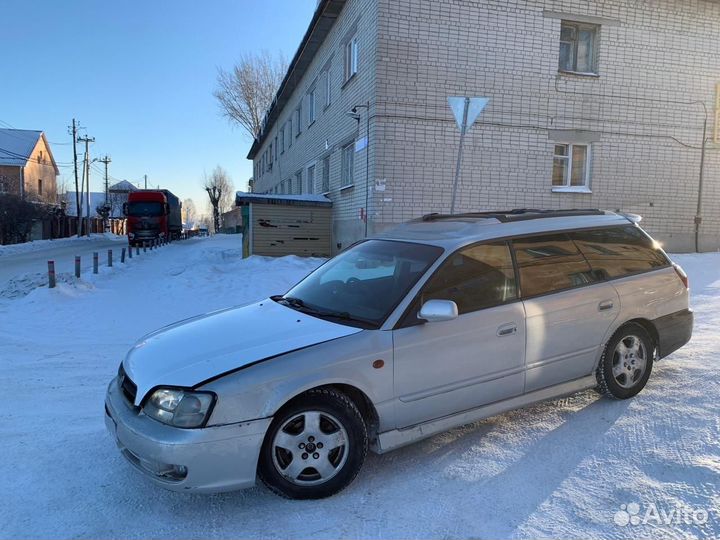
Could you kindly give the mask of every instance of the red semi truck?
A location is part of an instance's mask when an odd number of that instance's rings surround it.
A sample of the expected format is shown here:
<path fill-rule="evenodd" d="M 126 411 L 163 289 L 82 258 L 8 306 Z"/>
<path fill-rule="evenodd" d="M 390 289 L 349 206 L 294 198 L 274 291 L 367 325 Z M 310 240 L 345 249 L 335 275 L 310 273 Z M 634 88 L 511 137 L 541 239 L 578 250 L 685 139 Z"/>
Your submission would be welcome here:
<path fill-rule="evenodd" d="M 128 202 L 124 204 L 124 212 L 127 218 L 127 232 L 130 245 L 141 245 L 152 240 L 163 238 L 171 240 L 179 238 L 182 231 L 181 204 L 178 198 L 168 190 L 141 190 L 128 193 Z"/>

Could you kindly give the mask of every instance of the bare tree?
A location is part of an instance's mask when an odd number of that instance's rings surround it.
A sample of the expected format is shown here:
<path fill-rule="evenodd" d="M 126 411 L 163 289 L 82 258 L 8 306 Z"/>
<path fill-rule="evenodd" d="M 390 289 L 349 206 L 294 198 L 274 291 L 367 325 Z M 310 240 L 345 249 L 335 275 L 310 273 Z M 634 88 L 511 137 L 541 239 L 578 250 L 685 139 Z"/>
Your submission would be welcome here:
<path fill-rule="evenodd" d="M 268 110 L 281 83 L 287 68 L 287 63 L 282 54 L 276 57 L 267 51 L 262 51 L 255 54 L 250 53 L 242 55 L 237 63 L 228 72 L 221 68 L 218 70 L 217 87 L 213 94 L 218 101 L 223 115 L 242 128 L 253 138 L 257 137 L 261 129 L 264 114 Z"/>
<path fill-rule="evenodd" d="M 206 176 L 204 182 L 204 189 L 208 194 L 212 208 L 214 227 L 215 233 L 219 232 L 221 224 L 221 214 L 229 210 L 234 202 L 233 184 L 228 174 L 223 168 L 217 165 L 209 177 Z"/>
<path fill-rule="evenodd" d="M 194 226 L 197 219 L 197 210 L 194 202 L 192 198 L 187 198 L 182 202 L 183 222 L 188 226 Z"/>

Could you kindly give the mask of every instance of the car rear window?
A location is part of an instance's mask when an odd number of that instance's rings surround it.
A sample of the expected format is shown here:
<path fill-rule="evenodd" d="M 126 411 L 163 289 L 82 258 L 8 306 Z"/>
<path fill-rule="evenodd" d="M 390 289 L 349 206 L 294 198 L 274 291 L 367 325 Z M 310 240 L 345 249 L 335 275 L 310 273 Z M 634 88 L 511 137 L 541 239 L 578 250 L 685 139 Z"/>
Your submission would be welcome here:
<path fill-rule="evenodd" d="M 570 236 L 588 261 L 593 270 L 605 279 L 616 278 L 664 267 L 670 264 L 667 258 L 648 236 L 637 227 L 630 225 L 629 226 L 571 232 Z"/>
<path fill-rule="evenodd" d="M 517 239 L 512 242 L 520 275 L 520 284 L 523 297 L 535 296 L 598 282 L 601 278 L 593 272 L 590 266 L 575 244 L 566 233 L 543 235 Z"/>

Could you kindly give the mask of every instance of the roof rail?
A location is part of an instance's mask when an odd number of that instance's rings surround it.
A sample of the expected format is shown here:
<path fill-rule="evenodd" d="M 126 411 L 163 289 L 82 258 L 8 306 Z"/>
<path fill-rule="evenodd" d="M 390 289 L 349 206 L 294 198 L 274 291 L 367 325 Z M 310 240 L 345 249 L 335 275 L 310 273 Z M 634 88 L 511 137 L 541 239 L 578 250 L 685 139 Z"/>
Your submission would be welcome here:
<path fill-rule="evenodd" d="M 432 213 L 424 215 L 420 218 L 412 220 L 416 222 L 428 222 L 444 220 L 465 219 L 496 219 L 501 222 L 507 222 L 538 219 L 545 218 L 568 217 L 591 215 L 606 215 L 605 211 L 597 209 L 569 209 L 553 210 L 531 209 L 514 209 L 508 210 L 473 212 L 454 214 L 448 214 Z"/>

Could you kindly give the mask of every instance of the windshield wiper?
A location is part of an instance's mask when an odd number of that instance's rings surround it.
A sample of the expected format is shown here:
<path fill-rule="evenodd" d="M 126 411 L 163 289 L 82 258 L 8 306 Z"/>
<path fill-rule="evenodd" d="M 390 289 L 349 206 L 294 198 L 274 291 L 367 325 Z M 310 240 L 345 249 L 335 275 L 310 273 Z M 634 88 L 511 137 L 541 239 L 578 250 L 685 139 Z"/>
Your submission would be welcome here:
<path fill-rule="evenodd" d="M 373 321 L 352 316 L 348 311 L 335 311 L 318 309 L 308 306 L 299 298 L 278 295 L 270 298 L 275 301 L 304 313 L 322 318 L 330 318 L 358 322 L 366 325 L 377 326 Z"/>

